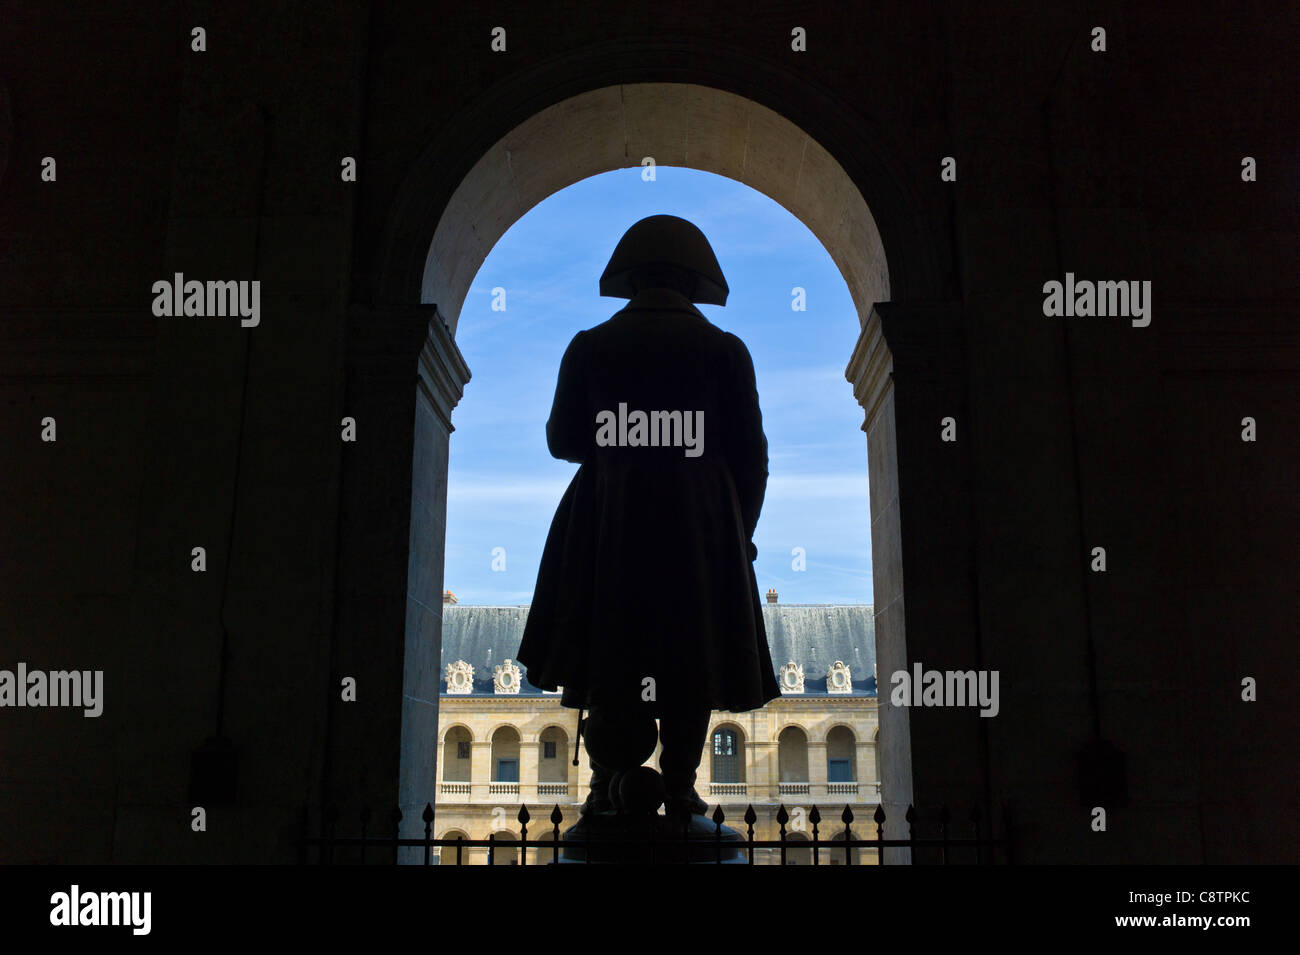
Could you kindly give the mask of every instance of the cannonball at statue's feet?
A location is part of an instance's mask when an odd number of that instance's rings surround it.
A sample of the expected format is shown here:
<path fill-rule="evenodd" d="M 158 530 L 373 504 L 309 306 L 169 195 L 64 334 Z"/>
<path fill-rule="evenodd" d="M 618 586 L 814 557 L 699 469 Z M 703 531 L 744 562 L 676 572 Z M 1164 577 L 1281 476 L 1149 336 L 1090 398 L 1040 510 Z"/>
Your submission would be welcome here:
<path fill-rule="evenodd" d="M 611 797 L 619 811 L 634 816 L 655 815 L 666 798 L 665 785 L 659 773 L 650 767 L 642 766 L 617 775 L 617 790 L 611 786 Z"/>

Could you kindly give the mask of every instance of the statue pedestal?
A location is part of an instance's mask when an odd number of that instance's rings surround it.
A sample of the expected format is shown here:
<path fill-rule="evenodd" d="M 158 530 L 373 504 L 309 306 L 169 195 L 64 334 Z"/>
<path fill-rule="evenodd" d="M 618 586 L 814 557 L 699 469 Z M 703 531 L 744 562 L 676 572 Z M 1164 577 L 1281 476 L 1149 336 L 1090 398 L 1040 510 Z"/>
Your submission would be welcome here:
<path fill-rule="evenodd" d="M 703 815 L 692 815 L 685 827 L 681 818 L 657 815 L 632 815 L 607 812 L 588 814 L 562 834 L 557 864 L 699 864 L 747 864 L 746 841 L 740 833 L 725 825 L 720 828 Z"/>

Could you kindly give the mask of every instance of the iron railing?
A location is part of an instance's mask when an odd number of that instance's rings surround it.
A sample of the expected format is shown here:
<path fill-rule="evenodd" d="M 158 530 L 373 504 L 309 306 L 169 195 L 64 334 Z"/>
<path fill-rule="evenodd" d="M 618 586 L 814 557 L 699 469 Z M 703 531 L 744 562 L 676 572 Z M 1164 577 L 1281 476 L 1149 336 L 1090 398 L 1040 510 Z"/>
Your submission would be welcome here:
<path fill-rule="evenodd" d="M 731 861 L 754 865 L 756 850 L 778 850 L 782 866 L 810 856 L 810 865 L 833 864 L 855 864 L 855 852 L 874 849 L 877 864 L 887 864 L 886 849 L 910 850 L 910 862 L 940 864 L 992 864 L 1012 862 L 1011 820 L 1005 805 L 1002 810 L 1002 833 L 996 836 L 978 806 L 973 807 L 963 822 L 956 825 L 946 804 L 925 821 L 929 836 L 919 834 L 921 814 L 910 805 L 904 815 L 908 838 L 885 838 L 886 812 L 878 805 L 873 812 L 874 837 L 856 838 L 852 827 L 856 817 L 848 805 L 839 816 L 845 830 L 828 840 L 821 835 L 822 814 L 815 804 L 804 816 L 811 829 L 810 835 L 787 828 L 791 815 L 782 804 L 774 817 L 780 831 L 777 839 L 755 838 L 756 809 L 750 804 L 742 817 L 746 832 L 738 839 L 722 830 L 726 817 L 720 805 L 712 812 L 714 858 L 700 860 L 700 836 L 665 838 L 657 825 L 646 825 L 641 836 L 618 835 L 614 840 L 562 840 L 563 811 L 557 803 L 549 814 L 550 829 L 542 836 L 529 839 L 530 811 L 521 805 L 516 816 L 520 829 L 520 838 L 433 838 L 435 808 L 427 803 L 422 814 L 423 838 L 401 837 L 401 810 L 391 812 L 386 834 L 371 833 L 372 814 L 366 806 L 360 810 L 358 835 L 339 836 L 340 811 L 333 807 L 321 814 L 318 836 L 309 837 L 310 811 L 304 806 L 299 861 L 305 864 L 396 864 L 403 862 L 431 865 L 437 860 L 469 865 L 468 851 L 487 848 L 487 865 L 502 864 L 498 856 L 507 855 L 527 866 L 529 850 L 551 855 L 545 862 L 559 861 L 560 852 L 570 849 L 581 857 L 574 861 L 592 862 L 592 845 L 639 846 L 644 852 L 643 861 L 651 863 L 682 861 Z"/>

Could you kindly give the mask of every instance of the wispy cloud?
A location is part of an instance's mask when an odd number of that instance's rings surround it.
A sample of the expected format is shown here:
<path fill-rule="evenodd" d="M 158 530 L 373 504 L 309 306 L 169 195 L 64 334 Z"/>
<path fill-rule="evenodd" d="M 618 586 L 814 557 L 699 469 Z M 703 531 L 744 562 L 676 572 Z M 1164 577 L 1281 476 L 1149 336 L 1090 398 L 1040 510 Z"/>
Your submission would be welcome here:
<path fill-rule="evenodd" d="M 488 476 L 481 474 L 460 472 L 449 475 L 449 499 L 453 496 L 458 503 L 471 503 L 484 501 L 505 504 L 531 504 L 556 503 L 563 495 L 571 479 L 544 478 L 534 479 L 519 477 L 503 479 L 498 475 Z"/>

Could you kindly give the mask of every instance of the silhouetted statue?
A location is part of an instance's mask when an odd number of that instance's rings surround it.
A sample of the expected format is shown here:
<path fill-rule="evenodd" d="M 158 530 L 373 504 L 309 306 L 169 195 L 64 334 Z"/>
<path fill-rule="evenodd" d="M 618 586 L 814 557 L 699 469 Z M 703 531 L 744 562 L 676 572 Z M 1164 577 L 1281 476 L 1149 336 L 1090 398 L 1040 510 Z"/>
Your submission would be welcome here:
<path fill-rule="evenodd" d="M 528 680 L 544 690 L 563 686 L 563 706 L 591 709 L 586 735 L 594 776 L 583 814 L 613 809 L 608 792 L 615 773 L 638 765 L 654 752 L 653 718 L 659 718 L 660 762 L 670 815 L 704 812 L 694 784 L 712 709 L 746 712 L 778 696 L 752 563 L 757 554 L 752 541 L 766 489 L 767 455 L 752 361 L 741 339 L 712 325 L 691 302 L 724 305 L 729 291 L 708 240 L 696 226 L 678 217 L 658 214 L 639 221 L 624 234 L 600 280 L 600 294 L 632 300 L 609 320 L 574 336 L 563 357 L 546 436 L 552 456 L 581 464 L 557 509 L 546 543 L 518 659 L 528 667 Z M 635 800 L 645 812 L 646 794 L 639 792 Z"/>

